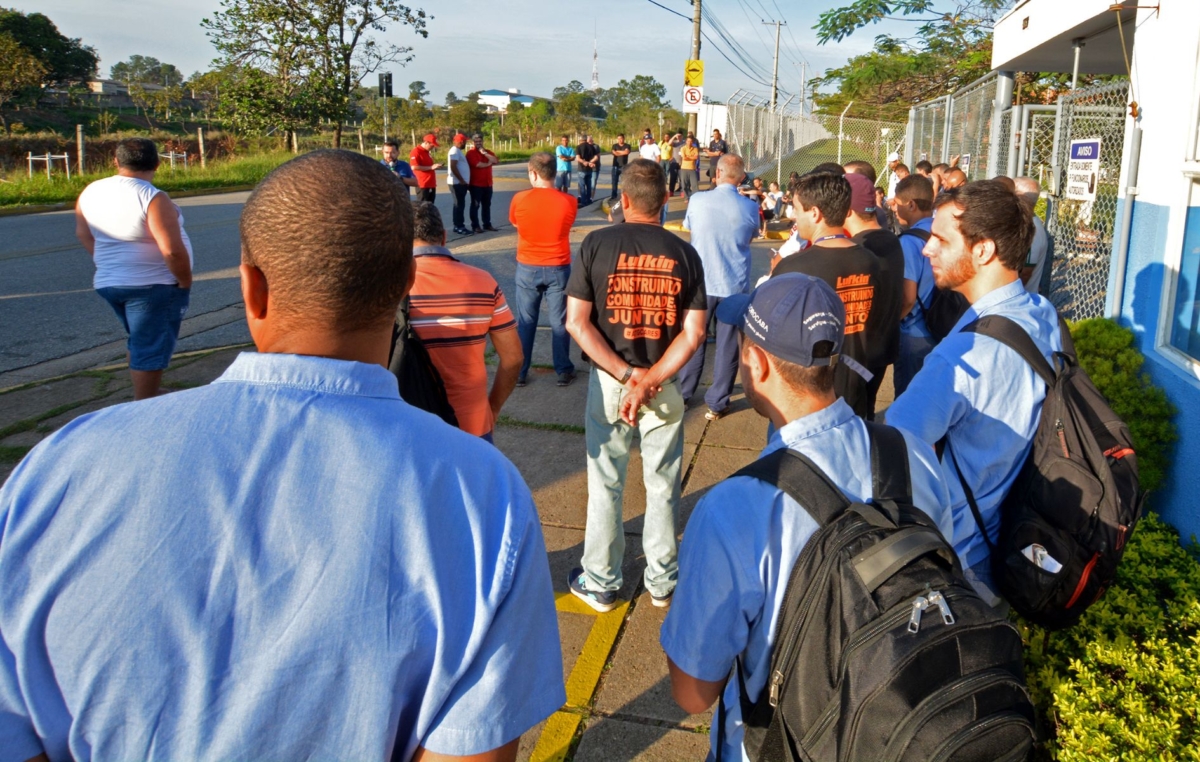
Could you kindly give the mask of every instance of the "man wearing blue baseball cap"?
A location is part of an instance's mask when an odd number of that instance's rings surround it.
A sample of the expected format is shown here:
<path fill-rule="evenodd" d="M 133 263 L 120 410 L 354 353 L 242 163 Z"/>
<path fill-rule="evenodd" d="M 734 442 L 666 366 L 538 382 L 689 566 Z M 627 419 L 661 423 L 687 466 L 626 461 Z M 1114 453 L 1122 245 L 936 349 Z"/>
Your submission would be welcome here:
<path fill-rule="evenodd" d="M 819 526 L 810 513 L 779 488 L 749 476 L 733 476 L 712 488 L 692 513 L 680 551 L 679 576 L 672 607 L 662 627 L 660 641 L 669 661 L 673 697 L 687 713 L 704 713 L 723 692 L 726 710 L 723 733 L 718 720 L 712 730 L 714 753 L 723 738 L 722 760 L 743 760 L 743 737 L 738 680 L 726 681 L 737 659 L 741 660 L 748 700 L 755 701 L 766 685 L 783 594 L 796 560 Z M 740 376 L 748 401 L 776 427 L 760 457 L 786 447 L 808 456 L 851 501 L 869 501 L 873 496 L 868 426 L 834 390 L 834 370 L 840 363 L 861 371 L 857 363 L 842 354 L 845 312 L 841 298 L 825 281 L 798 272 L 773 277 L 748 295 L 728 296 L 717 310 L 717 319 L 741 331 Z M 905 434 L 914 504 L 930 514 L 946 538 L 952 535 L 948 496 L 933 448 L 909 434 Z"/>

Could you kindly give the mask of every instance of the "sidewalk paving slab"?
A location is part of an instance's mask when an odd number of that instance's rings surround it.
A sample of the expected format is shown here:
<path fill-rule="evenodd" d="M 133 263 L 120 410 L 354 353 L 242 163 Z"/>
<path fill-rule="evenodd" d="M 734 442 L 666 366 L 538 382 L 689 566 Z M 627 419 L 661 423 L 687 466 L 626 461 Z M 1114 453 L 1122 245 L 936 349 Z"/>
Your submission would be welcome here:
<path fill-rule="evenodd" d="M 42 416 L 48 411 L 62 406 L 88 400 L 96 396 L 98 387 L 102 384 L 103 379 L 87 376 L 77 376 L 64 378 L 33 386 L 8 392 L 0 396 L 0 431 L 17 423 Z"/>
<path fill-rule="evenodd" d="M 612 762 L 620 760 L 636 760 L 640 762 L 678 762 L 682 760 L 702 760 L 709 750 L 708 734 L 699 732 L 680 730 L 613 719 L 601 718 L 589 721 L 574 757 L 574 762 Z"/>

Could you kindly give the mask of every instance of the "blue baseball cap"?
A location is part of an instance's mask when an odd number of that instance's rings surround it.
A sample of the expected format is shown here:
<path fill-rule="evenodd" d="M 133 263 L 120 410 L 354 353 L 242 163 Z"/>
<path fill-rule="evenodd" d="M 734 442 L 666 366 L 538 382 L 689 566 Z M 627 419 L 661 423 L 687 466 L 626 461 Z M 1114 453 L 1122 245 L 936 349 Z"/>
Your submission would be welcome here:
<path fill-rule="evenodd" d="M 807 367 L 833 365 L 842 362 L 870 381 L 871 374 L 851 358 L 841 356 L 844 336 L 845 314 L 844 304 L 832 287 L 822 280 L 802 273 L 786 273 L 769 279 L 751 293 L 726 297 L 717 308 L 716 316 L 719 321 L 740 328 L 745 336 L 768 353 L 788 362 Z M 831 342 L 832 349 L 827 356 L 814 356 L 813 351 L 818 342 Z"/>

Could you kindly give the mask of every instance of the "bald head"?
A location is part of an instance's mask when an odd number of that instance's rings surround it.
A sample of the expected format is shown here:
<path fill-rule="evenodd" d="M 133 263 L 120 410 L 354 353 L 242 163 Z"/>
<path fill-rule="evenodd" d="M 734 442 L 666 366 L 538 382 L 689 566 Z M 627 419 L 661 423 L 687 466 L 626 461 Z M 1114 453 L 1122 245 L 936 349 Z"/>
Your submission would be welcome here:
<path fill-rule="evenodd" d="M 406 190 L 379 162 L 350 151 L 322 150 L 300 156 L 275 169 L 259 184 L 245 205 L 241 219 L 242 263 L 261 270 L 270 292 L 271 308 L 283 325 L 348 333 L 392 319 L 408 285 L 412 266 L 413 214 Z"/>
<path fill-rule="evenodd" d="M 1026 176 L 1015 178 L 1016 193 L 1031 209 L 1036 205 L 1041 192 L 1040 184 L 1036 179 Z"/>
<path fill-rule="evenodd" d="M 721 175 L 716 182 L 736 185 L 741 183 L 745 178 L 745 165 L 743 159 L 739 156 L 727 153 L 720 158 L 718 162 L 718 169 Z"/>
<path fill-rule="evenodd" d="M 967 176 L 960 168 L 952 168 L 944 171 L 942 178 L 942 186 L 945 190 L 963 186 L 967 181 Z"/>

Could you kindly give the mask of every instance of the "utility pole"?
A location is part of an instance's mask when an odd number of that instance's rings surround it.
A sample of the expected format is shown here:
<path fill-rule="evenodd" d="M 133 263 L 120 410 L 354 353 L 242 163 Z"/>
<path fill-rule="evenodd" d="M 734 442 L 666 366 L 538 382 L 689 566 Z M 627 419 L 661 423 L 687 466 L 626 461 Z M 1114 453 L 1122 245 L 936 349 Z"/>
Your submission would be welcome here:
<path fill-rule="evenodd" d="M 701 38 L 701 10 L 702 12 L 701 0 L 692 0 L 694 8 L 693 21 L 693 34 L 691 56 L 692 60 L 700 60 Z M 698 128 L 698 113 L 688 113 L 688 131 L 694 134 Z"/>
<path fill-rule="evenodd" d="M 800 105 L 801 116 L 807 116 L 806 101 L 807 75 L 807 64 L 805 61 L 800 64 L 801 70 Z"/>
<path fill-rule="evenodd" d="M 772 85 L 771 106 L 772 113 L 776 110 L 778 94 L 778 69 L 780 38 L 780 28 L 787 23 L 783 21 L 771 21 L 769 22 L 765 20 L 761 22 L 765 25 L 773 25 L 776 27 Z"/>

